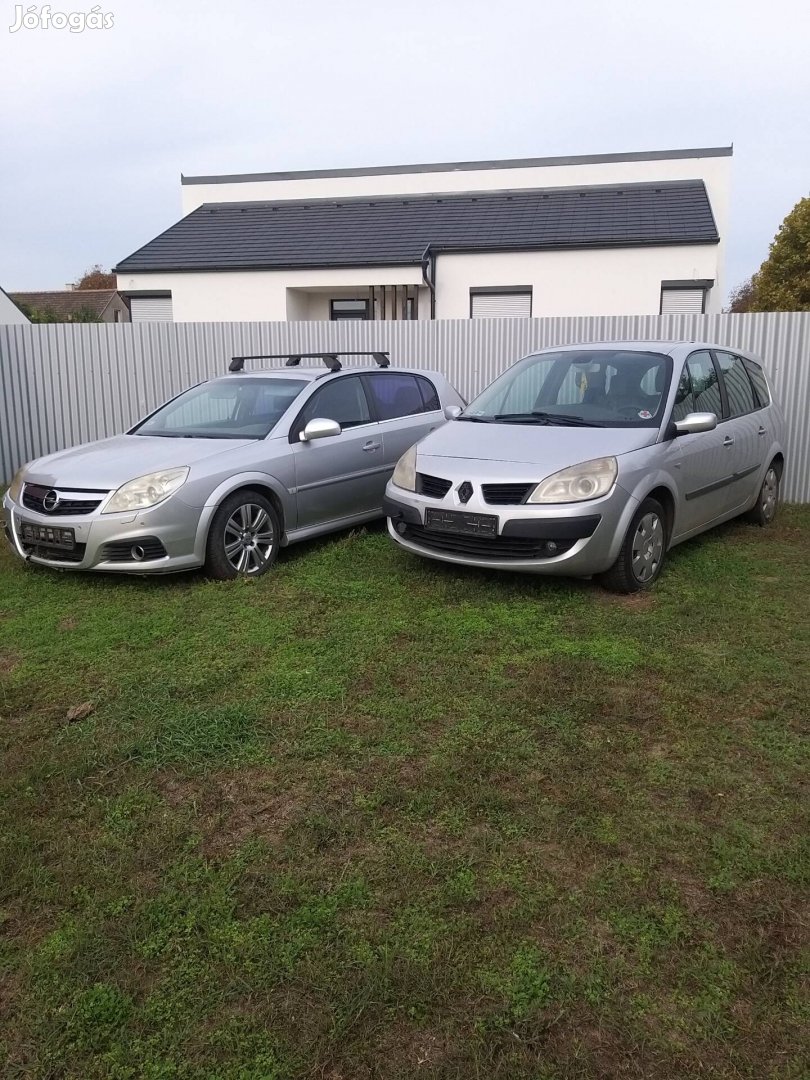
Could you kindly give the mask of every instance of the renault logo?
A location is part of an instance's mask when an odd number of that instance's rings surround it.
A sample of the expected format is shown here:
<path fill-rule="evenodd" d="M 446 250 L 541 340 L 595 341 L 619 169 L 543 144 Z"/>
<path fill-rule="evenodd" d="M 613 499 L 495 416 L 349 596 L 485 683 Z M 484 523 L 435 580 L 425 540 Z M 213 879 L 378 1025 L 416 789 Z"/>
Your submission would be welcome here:
<path fill-rule="evenodd" d="M 457 491 L 460 501 L 465 504 L 469 501 L 473 494 L 473 489 L 472 485 L 469 481 L 465 481 L 458 487 Z"/>
<path fill-rule="evenodd" d="M 58 493 L 54 490 L 48 490 L 44 496 L 42 501 L 43 509 L 49 513 L 54 511 L 60 502 Z"/>

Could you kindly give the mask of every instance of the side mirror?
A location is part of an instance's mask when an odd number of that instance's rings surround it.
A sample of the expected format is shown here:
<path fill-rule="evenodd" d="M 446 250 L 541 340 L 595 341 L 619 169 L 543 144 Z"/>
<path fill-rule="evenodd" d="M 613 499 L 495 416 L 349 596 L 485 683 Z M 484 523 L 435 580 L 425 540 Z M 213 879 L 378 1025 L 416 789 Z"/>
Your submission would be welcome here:
<path fill-rule="evenodd" d="M 463 411 L 461 407 L 454 405 L 449 405 L 444 408 L 444 415 L 447 420 L 454 420 L 458 418 Z"/>
<path fill-rule="evenodd" d="M 675 434 L 677 436 L 697 433 L 709 431 L 715 429 L 717 425 L 717 418 L 716 414 L 709 412 L 694 412 L 686 415 L 682 420 L 674 422 Z"/>
<path fill-rule="evenodd" d="M 307 442 L 337 436 L 341 434 L 342 430 L 341 425 L 333 420 L 321 418 L 314 418 L 308 422 L 303 431 L 299 432 L 299 438 L 301 442 Z"/>

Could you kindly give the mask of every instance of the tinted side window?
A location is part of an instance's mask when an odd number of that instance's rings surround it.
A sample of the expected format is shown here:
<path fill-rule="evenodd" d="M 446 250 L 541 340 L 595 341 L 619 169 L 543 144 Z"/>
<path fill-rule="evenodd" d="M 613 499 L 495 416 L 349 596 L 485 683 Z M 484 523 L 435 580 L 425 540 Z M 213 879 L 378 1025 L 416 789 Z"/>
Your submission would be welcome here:
<path fill-rule="evenodd" d="M 417 376 L 417 380 L 422 394 L 425 411 L 438 411 L 441 407 L 439 396 L 433 384 L 426 378 L 421 376 Z"/>
<path fill-rule="evenodd" d="M 384 373 L 368 376 L 367 381 L 377 414 L 381 421 L 418 414 L 426 411 L 419 385 L 415 376 L 407 374 Z"/>
<path fill-rule="evenodd" d="M 311 419 L 320 418 L 337 421 L 344 429 L 371 422 L 370 411 L 361 380 L 358 376 L 345 376 L 330 382 L 316 392 L 304 408 L 296 430 L 301 430 Z"/>
<path fill-rule="evenodd" d="M 723 416 L 722 403 L 716 368 L 708 351 L 702 351 L 691 354 L 687 361 L 694 397 L 695 411 L 715 413 L 719 419 Z"/>
<path fill-rule="evenodd" d="M 743 357 L 743 362 L 752 382 L 758 405 L 761 408 L 770 404 L 770 395 L 764 373 L 760 365 L 749 359 Z"/>
<path fill-rule="evenodd" d="M 754 411 L 755 405 L 752 387 L 741 357 L 729 353 L 717 351 L 716 354 L 721 370 L 729 406 L 730 416 L 735 417 L 744 415 Z"/>
<path fill-rule="evenodd" d="M 694 402 L 688 367 L 684 366 L 678 386 L 673 407 L 672 416 L 672 421 L 678 421 L 684 419 L 686 415 L 695 411 Z"/>

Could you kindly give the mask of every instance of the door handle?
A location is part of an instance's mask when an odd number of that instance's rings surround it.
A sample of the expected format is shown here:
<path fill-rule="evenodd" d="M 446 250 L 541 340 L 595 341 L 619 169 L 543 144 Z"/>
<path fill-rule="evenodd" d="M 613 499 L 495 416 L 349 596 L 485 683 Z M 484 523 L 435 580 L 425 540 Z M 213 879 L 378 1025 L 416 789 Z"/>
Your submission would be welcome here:
<path fill-rule="evenodd" d="M 764 427 L 760 426 L 758 430 L 758 434 L 759 436 L 763 436 L 767 434 L 767 430 Z"/>
<path fill-rule="evenodd" d="M 723 447 L 730 447 L 734 445 L 734 438 L 730 436 L 726 436 L 723 441 Z"/>
<path fill-rule="evenodd" d="M 381 443 L 377 441 L 369 440 L 362 447 L 363 452 L 371 452 L 376 450 L 380 448 Z"/>

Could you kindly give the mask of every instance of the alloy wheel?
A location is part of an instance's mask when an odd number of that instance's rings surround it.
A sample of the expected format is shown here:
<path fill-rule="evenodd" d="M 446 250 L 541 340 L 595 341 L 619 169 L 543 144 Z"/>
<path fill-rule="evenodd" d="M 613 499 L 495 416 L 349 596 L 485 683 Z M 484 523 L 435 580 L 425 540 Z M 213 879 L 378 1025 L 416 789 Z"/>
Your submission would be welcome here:
<path fill-rule="evenodd" d="M 632 547 L 632 565 L 633 573 L 639 583 L 646 583 L 652 580 L 660 568 L 664 547 L 664 532 L 661 520 L 657 514 L 651 512 L 644 515 L 640 520 L 633 538 Z"/>
<path fill-rule="evenodd" d="M 264 567 L 272 551 L 275 540 L 274 529 L 266 510 L 262 506 L 252 503 L 246 503 L 237 507 L 226 523 L 224 531 L 224 549 L 226 557 L 231 565 L 238 573 L 247 575 L 259 573 Z"/>
<path fill-rule="evenodd" d="M 776 512 L 778 496 L 778 478 L 775 469 L 771 467 L 767 472 L 763 484 L 761 494 L 761 509 L 764 520 L 770 522 L 774 517 Z"/>

